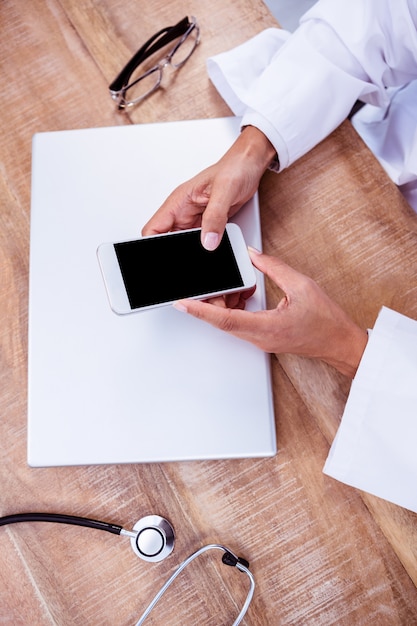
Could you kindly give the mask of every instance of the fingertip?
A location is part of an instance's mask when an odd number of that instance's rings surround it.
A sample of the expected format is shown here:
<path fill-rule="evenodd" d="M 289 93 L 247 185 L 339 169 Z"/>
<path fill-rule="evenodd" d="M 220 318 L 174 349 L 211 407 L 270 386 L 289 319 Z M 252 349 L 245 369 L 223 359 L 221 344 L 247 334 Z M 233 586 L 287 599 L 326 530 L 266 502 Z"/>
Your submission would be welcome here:
<path fill-rule="evenodd" d="M 213 251 L 217 248 L 219 244 L 220 238 L 219 234 L 214 232 L 208 232 L 204 234 L 202 234 L 202 244 L 205 249 L 209 251 Z"/>
<path fill-rule="evenodd" d="M 174 302 L 172 306 L 177 310 L 184 313 L 187 313 L 188 311 L 187 305 L 185 300 L 180 300 L 175 302 Z"/>
<path fill-rule="evenodd" d="M 261 251 L 251 246 L 248 246 L 248 252 L 253 265 L 259 270 L 261 265 L 263 268 L 263 260 L 265 256 Z"/>
<path fill-rule="evenodd" d="M 153 219 L 152 219 L 143 226 L 141 232 L 141 236 L 146 237 L 161 234 L 161 231 L 154 227 L 154 223 Z"/>

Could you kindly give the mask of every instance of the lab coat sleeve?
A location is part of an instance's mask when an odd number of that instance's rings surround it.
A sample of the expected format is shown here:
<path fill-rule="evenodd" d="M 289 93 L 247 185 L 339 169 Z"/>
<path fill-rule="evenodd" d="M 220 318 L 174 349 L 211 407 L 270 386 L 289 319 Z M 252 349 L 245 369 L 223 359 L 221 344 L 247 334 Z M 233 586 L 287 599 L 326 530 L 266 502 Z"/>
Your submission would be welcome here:
<path fill-rule="evenodd" d="M 383 307 L 370 336 L 369 341 L 351 388 L 341 423 L 324 468 L 324 473 L 352 486 L 417 512 L 417 321 Z"/>
<path fill-rule="evenodd" d="M 261 129 L 277 150 L 281 169 L 288 166 L 320 142 L 345 119 L 357 98 L 380 106 L 386 102 L 386 87 L 401 85 L 417 77 L 417 38 L 415 20 L 417 13 L 417 0 L 352 0 L 348 3 L 343 0 L 321 0 L 302 18 L 300 27 L 292 34 L 275 29 L 268 29 L 235 49 L 208 59 L 207 66 L 209 77 L 236 115 L 242 116 L 242 126 L 250 124 Z"/>
<path fill-rule="evenodd" d="M 262 130 L 277 150 L 281 169 L 288 166 L 320 142 L 344 120 L 357 99 L 382 108 L 389 105 L 388 88 L 401 88 L 417 78 L 417 0 L 320 0 L 302 19 L 299 28 L 292 34 L 276 29 L 268 29 L 240 46 L 208 60 L 207 67 L 210 78 L 235 114 L 242 117 L 242 126 L 250 124 Z M 350 392 L 340 427 L 323 471 L 341 481 L 417 512 L 417 456 L 415 452 L 417 436 L 417 323 L 384 307 L 375 325 Z"/>

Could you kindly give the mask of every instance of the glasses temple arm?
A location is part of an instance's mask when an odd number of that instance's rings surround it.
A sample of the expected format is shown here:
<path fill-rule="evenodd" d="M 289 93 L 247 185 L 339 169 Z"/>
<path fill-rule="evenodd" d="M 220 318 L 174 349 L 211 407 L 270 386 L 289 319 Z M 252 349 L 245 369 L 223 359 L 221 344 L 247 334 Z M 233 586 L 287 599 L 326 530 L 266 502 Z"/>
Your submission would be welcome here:
<path fill-rule="evenodd" d="M 148 40 L 136 53 L 129 61 L 110 85 L 109 88 L 111 92 L 117 92 L 121 90 L 126 86 L 131 75 L 138 65 L 155 52 L 162 48 L 176 38 L 184 34 L 191 24 L 186 16 L 174 26 L 165 28 L 159 31 Z"/>

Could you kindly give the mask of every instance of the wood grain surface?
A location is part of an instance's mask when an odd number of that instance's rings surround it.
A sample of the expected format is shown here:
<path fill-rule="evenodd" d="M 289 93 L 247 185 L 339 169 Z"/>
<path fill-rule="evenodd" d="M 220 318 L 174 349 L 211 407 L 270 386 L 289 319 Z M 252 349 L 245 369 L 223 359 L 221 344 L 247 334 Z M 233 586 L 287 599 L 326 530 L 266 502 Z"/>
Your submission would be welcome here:
<path fill-rule="evenodd" d="M 168 575 L 188 555 L 205 543 L 222 543 L 249 560 L 256 582 L 255 596 L 244 623 L 248 625 L 417 625 L 417 517 L 409 512 L 359 492 L 321 474 L 349 389 L 348 381 L 320 363 L 287 356 L 272 357 L 279 452 L 275 458 L 91 467 L 29 468 L 26 461 L 27 332 L 29 259 L 31 140 L 34 132 L 223 116 L 231 113 L 209 82 L 205 69 L 205 58 L 240 43 L 275 22 L 261 0 L 214 0 L 210 3 L 103 0 L 31 0 L 26 3 L 2 0 L 0 7 L 1 116 L 0 227 L 0 406 L 0 515 L 33 510 L 88 516 L 130 527 L 141 517 L 155 512 L 169 518 L 177 532 L 175 552 L 159 565 L 142 562 L 131 551 L 128 539 L 93 530 L 41 523 L 20 524 L 0 529 L 0 625 L 132 625 Z M 362 325 L 371 326 L 382 303 L 417 317 L 416 266 L 416 218 L 347 122 L 294 167 L 279 175 L 265 174 L 260 191 L 265 250 L 280 256 L 317 280 Z M 185 570 L 146 622 L 150 624 L 230 625 L 247 590 L 246 577 L 209 554 Z M 163 88 L 129 114 L 117 112 L 108 94 L 108 84 L 138 47 L 154 32 L 194 13 L 201 27 L 201 44 L 182 70 L 164 74 Z M 268 296 L 271 307 L 281 295 L 269 284 Z"/>

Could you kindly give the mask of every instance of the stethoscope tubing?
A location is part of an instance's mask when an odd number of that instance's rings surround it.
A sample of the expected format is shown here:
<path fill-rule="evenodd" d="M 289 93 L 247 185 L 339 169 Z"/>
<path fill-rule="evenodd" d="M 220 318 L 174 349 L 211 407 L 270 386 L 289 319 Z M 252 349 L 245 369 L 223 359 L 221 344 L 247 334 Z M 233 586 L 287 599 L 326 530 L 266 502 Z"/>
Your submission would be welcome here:
<path fill-rule="evenodd" d="M 246 599 L 242 608 L 232 626 L 238 626 L 246 613 L 252 599 L 255 587 L 255 581 L 253 576 L 249 569 L 239 561 L 237 557 L 227 548 L 220 544 L 208 544 L 197 550 L 182 562 L 158 592 L 148 606 L 136 624 L 136 626 L 141 626 L 146 618 L 150 613 L 161 598 L 165 592 L 183 570 L 197 557 L 207 551 L 213 549 L 217 549 L 232 555 L 236 560 L 235 566 L 241 571 L 247 574 L 250 580 L 250 587 Z"/>
<path fill-rule="evenodd" d="M 25 522 L 49 522 L 75 525 L 87 527 L 105 531 L 115 534 L 120 535 L 123 529 L 122 526 L 88 518 L 63 514 L 43 513 L 32 512 L 30 513 L 21 513 L 0 517 L 0 526 L 16 523 Z"/>

